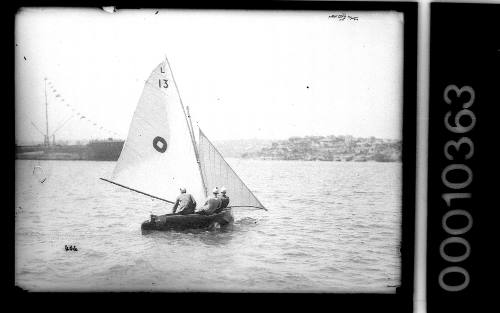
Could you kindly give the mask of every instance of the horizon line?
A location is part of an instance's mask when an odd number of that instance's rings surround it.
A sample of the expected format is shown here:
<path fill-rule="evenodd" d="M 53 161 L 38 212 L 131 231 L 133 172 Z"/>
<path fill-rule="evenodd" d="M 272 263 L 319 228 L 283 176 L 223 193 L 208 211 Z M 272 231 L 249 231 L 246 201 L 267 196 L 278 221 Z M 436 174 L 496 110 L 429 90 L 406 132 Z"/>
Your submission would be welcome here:
<path fill-rule="evenodd" d="M 290 136 L 286 138 L 278 139 L 280 138 L 256 138 L 258 137 L 250 138 L 226 139 L 214 139 L 213 142 L 234 141 L 256 140 L 275 141 L 279 141 L 288 140 L 294 138 L 316 138 L 320 137 L 324 138 L 331 137 L 350 137 L 353 139 L 369 139 L 373 137 L 375 139 L 401 141 L 401 138 L 393 138 L 370 136 L 365 137 L 361 136 L 356 136 L 348 134 L 335 135 L 334 133 L 329 135 L 312 135 L 294 136 Z M 58 141 L 59 142 L 73 142 L 82 141 L 84 142 L 113 140 L 118 141 L 125 141 L 126 139 L 119 138 L 115 137 L 103 137 L 101 138 L 95 138 L 85 139 L 81 138 L 75 139 L 62 139 L 56 140 L 56 145 Z M 43 140 L 19 140 L 15 139 L 15 145 L 23 145 L 27 144 L 36 145 L 42 145 L 44 144 Z"/>

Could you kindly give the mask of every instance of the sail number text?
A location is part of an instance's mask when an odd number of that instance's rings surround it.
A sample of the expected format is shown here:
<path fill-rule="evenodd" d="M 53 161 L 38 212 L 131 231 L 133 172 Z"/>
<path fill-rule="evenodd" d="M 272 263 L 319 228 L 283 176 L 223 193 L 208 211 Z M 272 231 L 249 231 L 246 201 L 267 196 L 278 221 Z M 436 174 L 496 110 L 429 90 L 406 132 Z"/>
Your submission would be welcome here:
<path fill-rule="evenodd" d="M 441 193 L 441 197 L 448 210 L 442 217 L 441 226 L 448 236 L 440 244 L 439 251 L 441 258 L 451 264 L 440 272 L 438 279 L 440 287 L 446 291 L 457 292 L 465 289 L 470 281 L 469 273 L 460 263 L 465 261 L 470 255 L 471 247 L 465 235 L 472 227 L 473 221 L 472 216 L 467 210 L 455 208 L 472 197 L 471 192 L 463 192 L 473 181 L 473 173 L 470 167 L 466 164 L 474 156 L 474 145 L 472 140 L 464 135 L 473 129 L 476 123 L 476 117 L 473 111 L 469 109 L 475 101 L 475 93 L 472 87 L 464 86 L 460 88 L 455 85 L 448 85 L 444 90 L 443 99 L 446 104 L 453 107 L 444 115 L 444 125 L 449 132 L 447 134 L 457 140 L 449 140 L 445 143 L 443 152 L 446 159 L 452 161 L 441 171 L 441 180 L 445 188 L 452 192 Z M 445 249 L 451 245 L 461 245 L 464 249 L 460 255 L 450 255 Z M 456 223 L 450 225 L 450 221 L 458 219 L 466 219 L 466 224 L 457 227 Z M 449 279 L 453 277 L 458 278 L 459 284 L 454 283 Z M 455 135 L 461 135 L 458 139 Z"/>
<path fill-rule="evenodd" d="M 169 87 L 168 83 L 168 79 L 159 79 L 158 82 L 159 88 L 167 88 Z"/>

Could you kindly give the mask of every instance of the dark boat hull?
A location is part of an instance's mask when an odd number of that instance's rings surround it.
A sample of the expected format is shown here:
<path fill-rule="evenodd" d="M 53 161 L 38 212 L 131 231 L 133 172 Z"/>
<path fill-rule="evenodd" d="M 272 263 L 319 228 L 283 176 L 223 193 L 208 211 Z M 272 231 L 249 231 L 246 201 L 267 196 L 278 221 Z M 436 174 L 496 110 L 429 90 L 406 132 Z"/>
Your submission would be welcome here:
<path fill-rule="evenodd" d="M 210 215 L 191 214 L 185 215 L 181 215 L 169 214 L 157 216 L 142 223 L 141 228 L 143 230 L 157 230 L 161 231 L 176 230 L 203 229 L 210 229 L 218 227 L 218 226 L 223 227 L 227 226 L 233 223 L 234 219 L 231 209 L 224 209 L 221 213 Z"/>

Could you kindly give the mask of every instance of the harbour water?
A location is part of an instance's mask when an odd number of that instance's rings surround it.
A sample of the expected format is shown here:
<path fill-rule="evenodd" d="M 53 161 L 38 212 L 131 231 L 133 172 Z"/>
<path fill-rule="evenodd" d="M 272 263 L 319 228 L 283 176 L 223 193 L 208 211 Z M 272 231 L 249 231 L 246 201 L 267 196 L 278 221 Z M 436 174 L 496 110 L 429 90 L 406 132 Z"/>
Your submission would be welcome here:
<path fill-rule="evenodd" d="M 229 163 L 269 211 L 234 208 L 235 224 L 227 230 L 141 233 L 140 224 L 152 214 L 162 214 L 171 212 L 171 205 L 99 180 L 110 175 L 116 162 L 82 161 L 52 161 L 16 160 L 15 280 L 18 286 L 31 291 L 188 291 L 313 292 L 373 292 L 392 293 L 400 283 L 401 193 L 402 163 L 280 161 L 228 159 Z M 76 246 L 78 251 L 66 251 L 65 246 Z"/>

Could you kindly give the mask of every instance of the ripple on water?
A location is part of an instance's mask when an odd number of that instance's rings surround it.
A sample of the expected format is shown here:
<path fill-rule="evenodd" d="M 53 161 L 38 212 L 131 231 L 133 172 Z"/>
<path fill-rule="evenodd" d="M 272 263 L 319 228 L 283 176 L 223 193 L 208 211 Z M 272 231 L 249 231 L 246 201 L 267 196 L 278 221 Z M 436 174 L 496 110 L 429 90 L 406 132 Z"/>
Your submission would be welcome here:
<path fill-rule="evenodd" d="M 141 223 L 149 217 L 150 212 L 162 214 L 167 208 L 142 196 L 98 181 L 98 177 L 111 173 L 115 162 L 91 162 L 79 161 L 51 162 L 52 175 L 47 185 L 31 184 L 32 168 L 22 160 L 16 160 L 16 176 L 21 177 L 16 194 L 16 206 L 23 207 L 16 212 L 16 281 L 36 290 L 74 288 L 94 290 L 167 290 L 286 291 L 301 292 L 313 290 L 321 291 L 386 288 L 388 275 L 392 284 L 399 284 L 399 230 L 400 166 L 396 164 L 359 163 L 238 160 L 232 166 L 270 211 L 235 211 L 235 224 L 229 229 L 210 232 L 155 232 L 143 235 L 140 229 Z M 64 244 L 76 244 L 81 249 L 74 253 L 64 252 Z"/>

